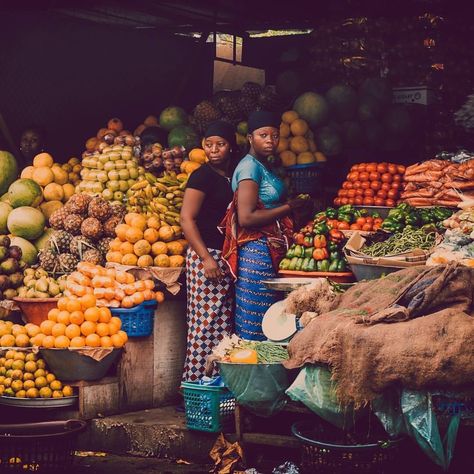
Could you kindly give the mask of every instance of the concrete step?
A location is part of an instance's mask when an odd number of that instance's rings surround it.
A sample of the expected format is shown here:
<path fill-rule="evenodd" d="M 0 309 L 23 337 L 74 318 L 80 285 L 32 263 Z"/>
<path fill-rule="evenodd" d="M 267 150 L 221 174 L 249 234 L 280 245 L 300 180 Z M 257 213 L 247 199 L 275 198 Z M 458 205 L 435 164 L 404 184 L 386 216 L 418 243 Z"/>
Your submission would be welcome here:
<path fill-rule="evenodd" d="M 184 413 L 177 411 L 175 406 L 164 407 L 134 412 L 90 420 L 88 430 L 80 436 L 79 449 L 86 451 L 100 451 L 122 455 L 154 457 L 165 459 L 179 459 L 199 463 L 209 463 L 208 453 L 214 444 L 218 434 L 187 430 Z"/>

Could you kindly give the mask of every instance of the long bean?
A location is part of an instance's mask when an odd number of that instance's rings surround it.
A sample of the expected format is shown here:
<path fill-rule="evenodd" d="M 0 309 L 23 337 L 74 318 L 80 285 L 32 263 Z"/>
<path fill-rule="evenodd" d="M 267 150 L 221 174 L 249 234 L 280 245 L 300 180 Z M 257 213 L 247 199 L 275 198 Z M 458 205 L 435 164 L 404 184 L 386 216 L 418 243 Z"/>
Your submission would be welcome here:
<path fill-rule="evenodd" d="M 402 232 L 396 233 L 383 242 L 378 242 L 362 248 L 361 251 L 365 254 L 374 257 L 380 257 L 408 252 L 417 249 L 428 250 L 432 248 L 436 240 L 436 232 L 427 232 L 422 229 L 405 228 Z"/>
<path fill-rule="evenodd" d="M 254 342 L 250 342 L 248 343 L 242 344 L 242 346 L 250 349 L 254 349 L 257 353 L 258 363 L 273 363 L 280 362 L 284 360 L 288 359 L 288 353 L 286 348 L 279 345 L 270 343 Z"/>

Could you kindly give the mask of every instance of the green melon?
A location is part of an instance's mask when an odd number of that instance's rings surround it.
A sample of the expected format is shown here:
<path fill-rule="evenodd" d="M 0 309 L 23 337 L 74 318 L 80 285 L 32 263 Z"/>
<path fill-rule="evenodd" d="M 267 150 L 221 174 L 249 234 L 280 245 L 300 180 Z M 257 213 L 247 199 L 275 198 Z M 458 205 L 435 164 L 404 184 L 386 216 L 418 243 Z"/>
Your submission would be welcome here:
<path fill-rule="evenodd" d="M 316 141 L 319 152 L 320 151 L 327 156 L 334 156 L 340 154 L 343 148 L 343 144 L 340 136 L 334 128 L 329 126 L 325 126 L 316 131 Z"/>
<path fill-rule="evenodd" d="M 46 228 L 43 234 L 37 239 L 33 241 L 33 243 L 38 251 L 43 250 L 48 246 L 48 243 L 51 237 L 54 232 L 54 230 L 50 228 Z"/>
<path fill-rule="evenodd" d="M 384 116 L 383 121 L 388 133 L 396 137 L 407 137 L 413 130 L 413 123 L 412 118 L 406 107 L 400 105 L 396 106 L 393 106 L 389 108 Z"/>
<path fill-rule="evenodd" d="M 374 98 L 375 97 L 364 97 L 359 104 L 357 113 L 359 120 L 364 121 L 370 120 L 374 120 L 380 117 L 382 112 L 382 107 L 381 103 Z"/>
<path fill-rule="evenodd" d="M 351 120 L 356 114 L 358 102 L 358 96 L 355 90 L 350 86 L 343 84 L 339 84 L 330 88 L 326 94 L 326 99 L 330 107 L 331 111 L 338 120 L 343 121 Z"/>
<path fill-rule="evenodd" d="M 188 122 L 188 116 L 184 109 L 175 106 L 171 106 L 164 109 L 161 113 L 159 119 L 159 123 L 162 128 L 168 131 L 170 131 L 176 127 L 184 125 Z"/>
<path fill-rule="evenodd" d="M 345 147 L 350 148 L 356 148 L 362 146 L 364 141 L 364 132 L 361 126 L 358 122 L 352 121 L 347 121 L 342 124 L 342 137 Z"/>
<path fill-rule="evenodd" d="M 13 155 L 6 151 L 0 151 L 0 195 L 4 194 L 8 189 L 11 183 L 16 179 L 18 172 L 18 168 L 17 163 Z"/>
<path fill-rule="evenodd" d="M 172 129 L 168 136 L 168 147 L 178 146 L 182 146 L 188 151 L 194 148 L 200 147 L 201 140 L 199 135 L 194 128 L 188 125 L 183 125 Z"/>
<path fill-rule="evenodd" d="M 365 137 L 367 145 L 372 149 L 379 150 L 382 146 L 387 134 L 385 129 L 383 125 L 379 121 L 375 120 L 371 120 L 363 123 Z"/>
<path fill-rule="evenodd" d="M 361 85 L 359 90 L 359 94 L 361 98 L 370 97 L 374 98 L 377 102 L 383 106 L 392 103 L 392 99 L 393 95 L 392 88 L 390 84 L 386 79 L 378 78 L 366 78 Z"/>
<path fill-rule="evenodd" d="M 25 263 L 29 265 L 33 265 L 37 262 L 38 252 L 36 248 L 32 243 L 25 239 L 20 237 L 15 236 L 11 238 L 11 245 L 16 245 L 22 249 L 22 259 Z"/>
<path fill-rule="evenodd" d="M 13 209 L 8 203 L 4 202 L 0 202 L 0 234 L 7 234 L 8 232 L 7 224 L 8 216 Z"/>
<path fill-rule="evenodd" d="M 8 193 L 8 201 L 14 209 L 23 206 L 30 206 L 35 207 L 39 205 L 43 198 L 42 188 L 34 181 L 30 179 L 18 179 L 9 186 Z"/>
<path fill-rule="evenodd" d="M 299 96 L 294 102 L 293 109 L 298 113 L 300 117 L 307 121 L 311 127 L 317 127 L 322 125 L 327 121 L 329 114 L 329 108 L 325 98 L 322 96 L 313 92 L 306 92 Z"/>
<path fill-rule="evenodd" d="M 7 225 L 9 232 L 15 236 L 22 237 L 28 240 L 34 240 L 40 237 L 44 231 L 46 221 L 44 216 L 41 211 L 35 208 L 27 206 L 23 206 L 15 209 L 8 215 Z"/>

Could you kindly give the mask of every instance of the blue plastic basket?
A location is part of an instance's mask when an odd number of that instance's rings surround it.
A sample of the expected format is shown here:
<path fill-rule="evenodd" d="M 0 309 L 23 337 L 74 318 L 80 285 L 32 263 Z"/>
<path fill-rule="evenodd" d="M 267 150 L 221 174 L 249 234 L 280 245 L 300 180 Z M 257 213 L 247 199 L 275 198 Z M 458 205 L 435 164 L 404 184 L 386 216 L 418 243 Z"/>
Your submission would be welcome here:
<path fill-rule="evenodd" d="M 149 336 L 153 333 L 154 313 L 158 302 L 154 301 L 146 301 L 132 308 L 110 308 L 112 315 L 120 318 L 122 322 L 122 329 L 127 333 L 128 337 L 144 337 Z"/>
<path fill-rule="evenodd" d="M 291 180 L 292 187 L 295 194 L 308 194 L 313 195 L 322 193 L 322 172 L 324 165 L 323 163 L 312 163 L 314 164 L 295 165 L 286 168 L 286 172 Z"/>
<path fill-rule="evenodd" d="M 188 429 L 193 430 L 209 432 L 221 432 L 232 423 L 234 417 L 235 405 L 235 399 L 231 392 L 225 387 L 199 385 L 197 382 L 182 382 L 185 405 L 186 423 Z"/>

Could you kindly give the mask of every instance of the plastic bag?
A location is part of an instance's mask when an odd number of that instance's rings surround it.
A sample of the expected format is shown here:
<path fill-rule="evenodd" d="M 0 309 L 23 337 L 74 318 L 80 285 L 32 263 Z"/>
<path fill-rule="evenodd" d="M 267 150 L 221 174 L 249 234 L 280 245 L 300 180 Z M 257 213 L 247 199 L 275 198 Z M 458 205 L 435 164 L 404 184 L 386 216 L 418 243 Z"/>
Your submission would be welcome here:
<path fill-rule="evenodd" d="M 325 366 L 309 365 L 302 369 L 296 379 L 286 392 L 289 397 L 293 400 L 301 402 L 318 415 L 338 428 L 342 428 L 349 429 L 353 427 L 355 421 L 363 412 L 363 410 L 354 411 L 352 408 L 342 408 L 339 403 L 336 396 L 334 383 L 331 380 L 331 373 Z"/>
<path fill-rule="evenodd" d="M 219 371 L 226 385 L 233 394 L 239 404 L 243 406 L 253 413 L 260 416 L 268 417 L 281 410 L 287 404 L 287 398 L 285 392 L 291 383 L 290 374 L 281 364 L 243 364 L 219 363 Z"/>
<path fill-rule="evenodd" d="M 300 474 L 300 470 L 298 466 L 292 462 L 288 461 L 283 464 L 273 469 L 272 474 Z"/>

